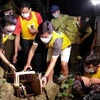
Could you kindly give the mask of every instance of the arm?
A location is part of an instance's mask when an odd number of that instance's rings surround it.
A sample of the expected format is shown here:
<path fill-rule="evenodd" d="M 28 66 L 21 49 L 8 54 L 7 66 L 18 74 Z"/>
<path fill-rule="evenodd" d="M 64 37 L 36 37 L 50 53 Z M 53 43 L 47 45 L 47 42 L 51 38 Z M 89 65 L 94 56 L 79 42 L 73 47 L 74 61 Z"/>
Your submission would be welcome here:
<path fill-rule="evenodd" d="M 83 76 L 77 76 L 76 79 L 77 80 L 83 81 L 84 85 L 87 87 L 89 87 L 91 84 L 90 78 Z"/>
<path fill-rule="evenodd" d="M 15 54 L 19 53 L 18 52 L 18 48 L 20 43 L 20 34 L 16 34 L 15 41 Z"/>
<path fill-rule="evenodd" d="M 49 65 L 47 70 L 44 76 L 47 77 L 48 77 L 48 76 L 53 69 L 55 65 L 58 58 L 57 56 L 57 58 L 53 57 L 52 58 Z"/>
<path fill-rule="evenodd" d="M 91 47 L 91 49 L 92 51 L 95 46 L 96 40 L 96 36 L 97 34 L 95 30 L 94 37 Z"/>
<path fill-rule="evenodd" d="M 17 54 L 19 45 L 20 45 L 20 34 L 22 29 L 21 26 L 20 17 L 18 17 L 16 27 L 14 33 L 16 35 L 15 40 L 15 54 Z"/>
<path fill-rule="evenodd" d="M 42 87 L 44 88 L 47 82 L 48 76 L 53 69 L 55 65 L 58 58 L 59 57 L 54 58 L 56 57 L 52 57 L 50 63 L 46 72 L 42 78 L 41 82 L 42 80 Z"/>
<path fill-rule="evenodd" d="M 33 57 L 36 49 L 38 46 L 38 44 L 34 43 L 33 44 L 30 49 L 28 56 L 27 62 L 24 68 L 24 71 L 28 70 L 26 69 L 30 67 L 31 68 L 30 64 Z"/>
<path fill-rule="evenodd" d="M 13 63 L 16 63 L 17 59 L 18 48 L 19 48 L 20 43 L 20 39 L 21 27 L 20 18 L 18 16 L 16 27 L 14 33 L 16 35 L 15 38 L 15 50 L 13 58 Z"/>
<path fill-rule="evenodd" d="M 51 49 L 53 49 L 53 53 L 52 57 L 48 66 L 48 68 L 43 78 L 42 77 L 42 81 L 43 83 L 42 85 L 44 88 L 47 81 L 47 78 L 50 73 L 54 68 L 57 60 L 61 52 L 62 41 L 64 40 L 61 39 L 57 39 L 54 44 L 53 48 Z M 48 51 L 48 53 L 49 53 L 49 52 Z"/>
<path fill-rule="evenodd" d="M 40 13 L 36 12 L 35 11 L 36 18 L 37 16 L 38 25 L 40 25 L 43 21 L 42 17 L 41 17 Z M 29 32 L 33 34 L 37 34 L 38 32 L 39 31 L 35 28 L 29 28 Z"/>
<path fill-rule="evenodd" d="M 13 58 L 13 63 L 16 63 L 17 60 L 18 50 L 20 43 L 20 34 L 16 34 L 15 41 L 15 52 Z"/>
<path fill-rule="evenodd" d="M 38 24 L 40 25 L 43 21 L 42 16 L 39 14 L 41 13 L 35 12 L 36 16 L 38 20 Z"/>
<path fill-rule="evenodd" d="M 48 77 L 48 76 L 53 69 L 59 56 L 61 52 L 62 42 L 64 40 L 60 39 L 56 39 L 55 43 L 54 41 L 53 50 L 53 54 L 49 65 L 47 70 L 45 74 L 46 77 Z"/>
<path fill-rule="evenodd" d="M 89 26 L 86 30 L 87 34 L 86 34 L 82 37 L 78 43 L 79 44 L 81 44 L 87 37 L 91 35 L 92 31 L 91 27 Z"/>
<path fill-rule="evenodd" d="M 96 84 L 100 83 L 100 79 L 96 78 L 91 78 L 90 80 L 92 84 Z"/>

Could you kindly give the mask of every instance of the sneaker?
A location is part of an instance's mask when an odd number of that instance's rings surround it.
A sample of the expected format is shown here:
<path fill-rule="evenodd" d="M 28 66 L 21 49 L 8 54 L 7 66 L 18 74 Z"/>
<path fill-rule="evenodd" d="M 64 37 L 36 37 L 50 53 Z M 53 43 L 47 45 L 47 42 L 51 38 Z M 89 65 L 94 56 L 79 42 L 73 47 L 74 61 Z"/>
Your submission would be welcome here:
<path fill-rule="evenodd" d="M 67 79 L 68 78 L 63 75 L 60 75 L 58 79 L 57 78 L 58 83 L 60 83 Z"/>

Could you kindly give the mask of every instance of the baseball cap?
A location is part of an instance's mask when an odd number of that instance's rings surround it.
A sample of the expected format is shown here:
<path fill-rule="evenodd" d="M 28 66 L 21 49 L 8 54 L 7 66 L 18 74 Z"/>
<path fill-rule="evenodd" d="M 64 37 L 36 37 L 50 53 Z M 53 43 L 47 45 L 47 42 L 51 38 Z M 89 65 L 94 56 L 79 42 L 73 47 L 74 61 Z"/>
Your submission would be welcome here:
<path fill-rule="evenodd" d="M 57 5 L 53 5 L 50 10 L 50 12 L 54 13 L 55 12 L 58 10 L 60 10 L 58 6 Z"/>
<path fill-rule="evenodd" d="M 90 19 L 89 16 L 81 16 L 81 20 L 87 23 L 89 23 Z"/>
<path fill-rule="evenodd" d="M 81 27 L 87 27 L 89 25 L 90 21 L 90 17 L 88 16 L 81 16 Z"/>
<path fill-rule="evenodd" d="M 8 11 L 14 8 L 10 5 L 12 4 L 5 4 L 2 9 L 3 12 Z"/>

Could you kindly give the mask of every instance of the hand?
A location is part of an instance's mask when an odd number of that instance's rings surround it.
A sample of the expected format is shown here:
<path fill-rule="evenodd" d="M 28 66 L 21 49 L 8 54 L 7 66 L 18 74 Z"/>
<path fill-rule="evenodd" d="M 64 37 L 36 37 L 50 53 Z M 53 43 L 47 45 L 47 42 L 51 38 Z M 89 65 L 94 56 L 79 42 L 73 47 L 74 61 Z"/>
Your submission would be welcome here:
<path fill-rule="evenodd" d="M 47 82 L 47 77 L 43 76 L 45 77 L 42 77 L 42 87 L 44 88 Z"/>
<path fill-rule="evenodd" d="M 29 68 L 32 69 L 31 65 L 25 65 L 23 71 L 25 71 Z"/>
<path fill-rule="evenodd" d="M 9 67 L 14 70 L 16 70 L 16 69 L 13 64 L 9 64 Z"/>
<path fill-rule="evenodd" d="M 37 33 L 37 29 L 34 29 L 30 28 L 29 31 L 30 33 L 35 34 Z"/>
<path fill-rule="evenodd" d="M 81 78 L 83 82 L 86 87 L 90 87 L 91 83 L 90 79 L 86 77 L 82 76 Z"/>
<path fill-rule="evenodd" d="M 13 64 L 9 64 L 9 66 L 11 69 L 14 75 L 15 75 L 16 71 L 16 69 Z"/>
<path fill-rule="evenodd" d="M 13 60 L 14 65 L 17 61 L 17 54 L 14 54 L 13 59 Z"/>

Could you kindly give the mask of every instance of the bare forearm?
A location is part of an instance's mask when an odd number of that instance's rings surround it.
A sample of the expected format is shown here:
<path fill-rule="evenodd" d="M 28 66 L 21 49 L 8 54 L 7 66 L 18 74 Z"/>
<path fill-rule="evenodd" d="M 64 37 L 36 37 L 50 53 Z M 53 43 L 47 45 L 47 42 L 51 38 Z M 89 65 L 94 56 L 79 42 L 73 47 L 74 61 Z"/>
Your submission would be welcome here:
<path fill-rule="evenodd" d="M 48 77 L 48 76 L 53 69 L 57 60 L 57 58 L 52 58 L 47 70 L 44 76 Z"/>
<path fill-rule="evenodd" d="M 93 44 L 95 44 L 96 40 L 96 31 L 94 34 Z"/>
<path fill-rule="evenodd" d="M 36 48 L 38 47 L 33 45 L 32 46 L 29 52 L 27 61 L 27 65 L 30 65 L 32 59 L 34 55 Z"/>
<path fill-rule="evenodd" d="M 89 36 L 87 35 L 88 34 L 84 35 L 81 39 L 83 41 Z"/>
<path fill-rule="evenodd" d="M 100 79 L 96 78 L 91 78 L 90 80 L 92 84 L 96 84 L 100 83 Z"/>

